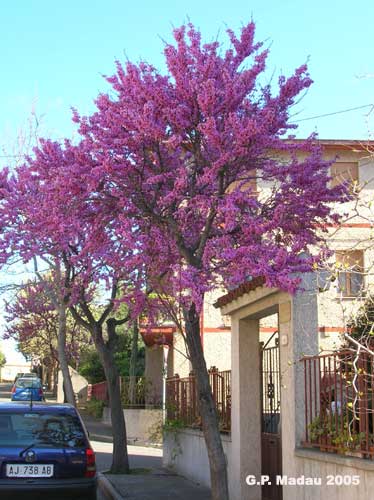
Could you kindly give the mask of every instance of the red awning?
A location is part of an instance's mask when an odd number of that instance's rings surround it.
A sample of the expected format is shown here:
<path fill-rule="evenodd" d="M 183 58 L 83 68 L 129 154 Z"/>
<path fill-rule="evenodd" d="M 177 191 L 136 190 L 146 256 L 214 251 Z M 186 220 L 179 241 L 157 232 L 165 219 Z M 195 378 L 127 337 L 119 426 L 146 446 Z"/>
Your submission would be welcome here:
<path fill-rule="evenodd" d="M 140 328 L 140 332 L 147 347 L 151 347 L 155 345 L 167 345 L 171 346 L 173 343 L 173 336 L 176 330 L 176 327 L 154 327 L 149 329 L 145 328 Z"/>

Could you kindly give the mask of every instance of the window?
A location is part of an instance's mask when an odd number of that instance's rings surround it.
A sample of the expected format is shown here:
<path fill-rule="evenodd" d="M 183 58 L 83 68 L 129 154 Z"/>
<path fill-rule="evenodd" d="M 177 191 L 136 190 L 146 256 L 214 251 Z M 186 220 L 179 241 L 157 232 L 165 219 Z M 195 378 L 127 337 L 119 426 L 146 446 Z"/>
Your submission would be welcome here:
<path fill-rule="evenodd" d="M 26 378 L 19 378 L 16 382 L 15 386 L 18 388 L 34 388 L 38 389 L 42 387 L 41 383 L 38 379 L 34 380 L 36 379 L 30 377 Z"/>
<path fill-rule="evenodd" d="M 27 446 L 34 444 L 40 447 L 61 446 L 68 448 L 85 446 L 85 435 L 78 417 L 60 412 L 55 414 L 41 412 L 30 409 L 23 412 L 18 411 L 14 412 L 9 412 L 0 414 L 0 446 Z"/>
<path fill-rule="evenodd" d="M 354 251 L 344 251 L 336 253 L 336 260 L 338 272 L 338 278 L 339 290 L 344 297 L 356 297 L 361 293 L 364 287 L 364 275 L 363 250 L 356 250 Z"/>
<path fill-rule="evenodd" d="M 331 167 L 331 176 L 332 178 L 331 183 L 332 187 L 333 187 L 346 182 L 351 184 L 355 181 L 358 181 L 358 162 L 335 162 Z"/>

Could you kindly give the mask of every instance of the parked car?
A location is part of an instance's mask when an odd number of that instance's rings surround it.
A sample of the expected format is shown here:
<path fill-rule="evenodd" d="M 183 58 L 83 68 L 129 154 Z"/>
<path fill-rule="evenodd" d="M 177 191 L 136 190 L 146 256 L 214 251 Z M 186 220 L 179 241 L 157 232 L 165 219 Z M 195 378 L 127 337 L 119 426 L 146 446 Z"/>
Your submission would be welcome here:
<path fill-rule="evenodd" d="M 37 374 L 33 372 L 27 372 L 29 373 L 22 372 L 18 372 L 16 375 L 16 376 L 13 383 L 17 383 L 15 382 L 20 378 L 29 378 L 27 377 L 34 378 L 39 378 Z"/>
<path fill-rule="evenodd" d="M 11 401 L 27 401 L 31 400 L 36 401 L 44 401 L 45 398 L 44 395 L 43 387 L 39 378 L 29 377 L 22 377 L 17 379 L 11 390 Z"/>
<path fill-rule="evenodd" d="M 87 500 L 96 500 L 96 474 L 95 455 L 90 444 L 87 432 L 78 412 L 73 406 L 65 404 L 34 403 L 31 407 L 31 403 L 0 403 L 0 498 L 7 498 L 11 495 L 29 492 L 38 495 L 44 492 L 51 498 L 61 494 L 65 498 L 81 498 Z"/>
<path fill-rule="evenodd" d="M 23 372 L 18 372 L 16 375 L 16 376 L 13 383 L 14 383 L 19 379 L 17 378 L 21 378 L 24 374 Z"/>

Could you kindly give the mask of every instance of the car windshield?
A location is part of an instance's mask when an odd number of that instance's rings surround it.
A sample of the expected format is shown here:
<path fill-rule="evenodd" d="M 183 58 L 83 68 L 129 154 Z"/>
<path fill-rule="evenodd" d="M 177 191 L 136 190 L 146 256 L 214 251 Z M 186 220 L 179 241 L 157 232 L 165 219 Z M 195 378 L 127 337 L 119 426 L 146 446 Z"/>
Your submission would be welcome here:
<path fill-rule="evenodd" d="M 29 377 L 31 378 L 21 378 L 17 380 L 15 385 L 17 389 L 18 388 L 35 388 L 37 389 L 41 388 L 41 384 L 39 380 Z"/>
<path fill-rule="evenodd" d="M 4 413 L 0 414 L 0 446 L 19 446 L 26 447 L 31 445 L 36 446 L 47 447 L 52 446 L 72 448 L 85 446 L 85 435 L 80 421 L 78 417 L 70 414 L 62 413 L 52 414 L 49 412 L 38 412 L 30 410 L 23 413 L 16 412 L 12 413 Z"/>

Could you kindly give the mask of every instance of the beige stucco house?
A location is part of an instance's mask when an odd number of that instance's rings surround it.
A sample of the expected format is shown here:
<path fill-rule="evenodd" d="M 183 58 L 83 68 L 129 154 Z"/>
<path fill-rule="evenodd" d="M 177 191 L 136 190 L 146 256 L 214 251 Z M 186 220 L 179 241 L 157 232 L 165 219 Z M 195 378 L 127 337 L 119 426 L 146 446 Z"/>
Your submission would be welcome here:
<path fill-rule="evenodd" d="M 208 367 L 215 366 L 221 371 L 231 370 L 230 400 L 231 416 L 231 433 L 221 434 L 228 464 L 230 500 L 279 500 L 305 500 L 312 498 L 348 500 L 352 495 L 363 500 L 371 499 L 374 486 L 374 461 L 350 457 L 308 449 L 303 446 L 306 429 L 305 417 L 308 411 L 305 393 L 307 384 L 300 359 L 306 355 L 314 356 L 323 351 L 332 351 L 342 344 L 347 322 L 364 301 L 366 291 L 374 285 L 373 269 L 374 263 L 374 213 L 372 209 L 374 197 L 374 155 L 370 152 L 374 145 L 358 141 L 339 141 L 327 140 L 321 142 L 326 159 L 336 159 L 331 168 L 332 182 L 350 181 L 353 189 L 359 194 L 355 200 L 337 208 L 343 215 L 343 223 L 336 227 L 328 227 L 327 240 L 333 254 L 324 267 L 302 277 L 304 283 L 303 290 L 293 296 L 276 289 L 269 289 L 260 281 L 242 288 L 236 293 L 227 294 L 222 289 L 206 295 L 201 321 L 201 338 Z M 208 461 L 203 436 L 198 428 L 180 430 L 178 437 L 179 453 L 175 453 L 175 436 L 165 436 L 164 464 L 206 485 L 210 484 Z M 262 474 L 269 472 L 269 467 L 287 477 L 322 478 L 322 484 L 306 485 L 282 483 L 276 490 L 271 485 L 250 484 L 254 476 L 259 482 Z M 172 372 L 186 378 L 190 371 L 190 363 L 186 356 L 182 338 L 175 332 L 168 356 Z M 326 477 L 343 477 L 348 483 L 327 485 Z M 263 408 L 266 398 L 276 402 L 276 408 Z M 273 358 L 265 359 L 265 351 L 276 352 L 276 365 Z M 358 477 L 358 485 L 348 484 L 350 477 Z M 259 184 L 257 188 L 260 195 L 268 186 Z"/>
<path fill-rule="evenodd" d="M 318 337 L 320 350 L 333 349 L 341 343 L 345 325 L 354 311 L 358 309 L 364 298 L 363 290 L 374 284 L 374 204 L 370 202 L 374 199 L 374 144 L 363 141 L 329 140 L 321 140 L 321 144 L 324 150 L 324 158 L 331 160 L 337 158 L 331 169 L 331 175 L 337 183 L 346 179 L 360 187 L 360 194 L 357 200 L 345 204 L 338 208 L 343 215 L 343 224 L 339 227 L 329 227 L 328 244 L 335 252 L 325 270 L 321 269 L 318 273 Z M 217 290 L 206 295 L 201 321 L 201 335 L 207 366 L 216 366 L 220 370 L 227 370 L 231 368 L 231 338 L 230 317 L 223 314 L 213 305 L 225 291 Z M 174 337 L 174 351 L 169 354 L 173 373 L 178 373 L 181 377 L 189 375 L 191 366 L 185 355 L 183 339 L 176 333 Z M 277 328 L 277 317 L 261 320 L 260 330 L 264 339 Z M 331 270 L 335 276 L 335 280 L 330 282 Z M 262 188 L 260 184 L 257 189 L 261 192 Z"/>

